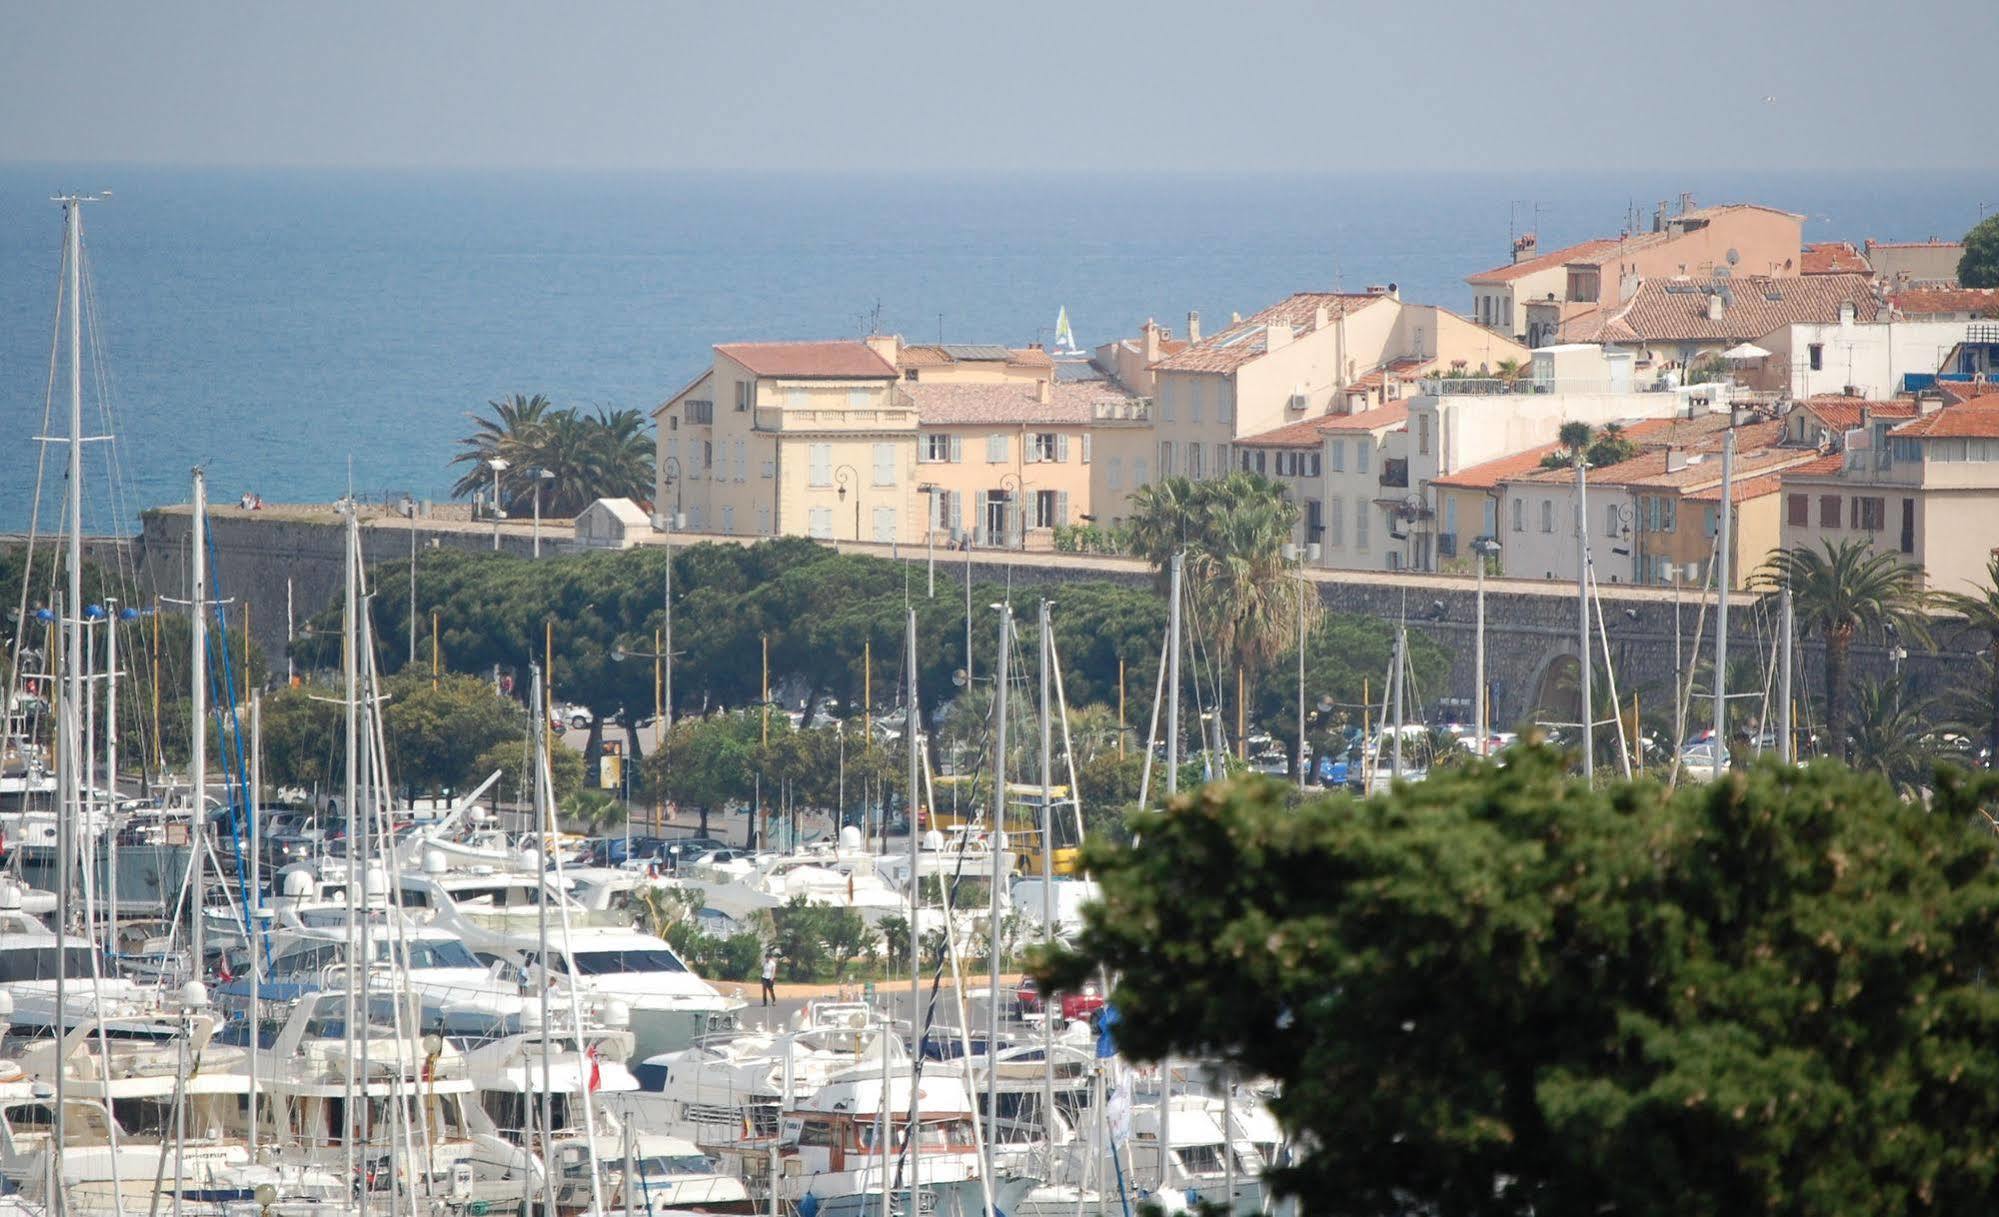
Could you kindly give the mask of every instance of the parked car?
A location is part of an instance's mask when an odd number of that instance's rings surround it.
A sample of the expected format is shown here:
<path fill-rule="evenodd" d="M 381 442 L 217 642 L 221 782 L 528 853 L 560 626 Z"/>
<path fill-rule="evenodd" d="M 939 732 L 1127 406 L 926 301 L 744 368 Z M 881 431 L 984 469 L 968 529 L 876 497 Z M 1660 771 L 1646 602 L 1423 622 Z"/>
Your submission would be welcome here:
<path fill-rule="evenodd" d="M 1066 1022 L 1084 1019 L 1104 1007 L 1104 998 L 1095 982 L 1087 982 L 1079 993 L 1057 993 L 1059 1017 Z M 1015 1003 L 1022 1016 L 1041 1013 L 1042 1005 L 1038 987 L 1032 978 L 1023 978 L 1014 993 Z"/>

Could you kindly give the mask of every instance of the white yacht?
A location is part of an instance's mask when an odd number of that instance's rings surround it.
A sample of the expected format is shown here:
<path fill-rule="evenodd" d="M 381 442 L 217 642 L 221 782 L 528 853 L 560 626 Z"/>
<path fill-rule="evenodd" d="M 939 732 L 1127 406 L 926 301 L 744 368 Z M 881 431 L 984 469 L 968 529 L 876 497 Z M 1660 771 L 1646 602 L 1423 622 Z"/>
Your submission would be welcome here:
<path fill-rule="evenodd" d="M 739 996 L 724 996 L 691 970 L 663 939 L 636 930 L 572 925 L 556 944 L 553 930 L 547 966 L 540 956 L 537 938 L 531 936 L 514 947 L 525 989 L 533 992 L 546 983 L 564 1001 L 572 990 L 585 1007 L 600 1010 L 607 1001 L 621 1002 L 628 1010 L 636 1060 L 691 1045 L 699 1037 L 733 1029 L 746 1002 Z"/>

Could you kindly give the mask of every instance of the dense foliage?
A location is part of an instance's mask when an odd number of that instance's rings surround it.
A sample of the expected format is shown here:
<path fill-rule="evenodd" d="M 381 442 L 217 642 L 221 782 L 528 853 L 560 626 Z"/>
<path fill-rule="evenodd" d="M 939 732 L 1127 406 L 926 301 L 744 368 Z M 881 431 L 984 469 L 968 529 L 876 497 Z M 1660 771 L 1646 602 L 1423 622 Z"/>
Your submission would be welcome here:
<path fill-rule="evenodd" d="M 1137 1058 L 1210 1053 L 1283 1083 L 1276 1114 L 1310 1150 L 1277 1178 L 1319 1214 L 1534 1214 L 1541 1217 L 1785 1214 L 1805 1217 L 1990 1211 L 1998 1203 L 1999 999 L 1988 982 L 1999 952 L 1999 845 L 1981 814 L 1999 780 L 1945 776 L 1929 809 L 1899 800 L 1885 782 L 1826 761 L 1804 769 L 1761 765 L 1677 794 L 1645 781 L 1591 789 L 1567 777 L 1567 757 L 1522 747 L 1498 765 L 1471 764 L 1365 801 L 1335 795 L 1289 807 L 1288 793 L 1261 779 L 1209 787 L 1143 817 L 1144 849 L 1094 844 L 1088 859 L 1104 890 L 1077 948 L 1042 968 L 1044 983 L 1073 983 L 1103 967 L 1118 976 L 1119 1045 Z"/>
<path fill-rule="evenodd" d="M 1964 239 L 1964 250 L 1958 266 L 1958 279 L 1961 286 L 1967 288 L 1986 288 L 1999 287 L 1999 212 L 1984 219 L 1967 233 Z"/>
<path fill-rule="evenodd" d="M 574 516 L 595 499 L 620 497 L 649 502 L 653 491 L 654 444 L 644 415 L 636 409 L 596 410 L 589 415 L 574 407 L 558 410 L 544 395 L 517 395 L 489 403 L 490 416 L 470 416 L 476 429 L 461 439 L 453 463 L 467 466 L 452 490 L 456 498 L 491 493 L 495 481 L 492 460 L 507 462 L 497 479 L 501 508 L 510 514 L 531 514 L 538 490 L 542 514 L 558 517 Z"/>

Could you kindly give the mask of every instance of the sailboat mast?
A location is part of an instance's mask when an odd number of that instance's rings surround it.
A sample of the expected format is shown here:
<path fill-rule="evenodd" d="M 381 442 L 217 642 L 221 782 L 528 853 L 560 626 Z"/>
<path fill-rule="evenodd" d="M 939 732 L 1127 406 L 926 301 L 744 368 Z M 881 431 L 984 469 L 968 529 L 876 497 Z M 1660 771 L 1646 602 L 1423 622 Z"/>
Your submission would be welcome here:
<path fill-rule="evenodd" d="M 1719 568 L 1716 572 L 1717 604 L 1714 668 L 1712 775 L 1719 780 L 1722 767 L 1727 758 L 1726 703 L 1729 594 L 1732 582 L 1732 488 L 1736 443 L 1735 430 L 1731 427 L 1725 434 L 1722 455 L 1722 481 L 1717 543 Z"/>
<path fill-rule="evenodd" d="M 1007 772 L 1007 735 L 1009 690 L 1011 666 L 1011 605 L 1002 603 L 995 679 L 996 683 L 994 777 L 992 839 L 990 850 L 988 948 L 990 957 L 986 1054 L 986 1113 L 983 1172 L 989 1186 L 996 1184 L 997 1088 L 997 1040 L 999 1035 L 1001 910 L 1000 886 L 1003 878 L 1006 838 L 1004 825 Z"/>
<path fill-rule="evenodd" d="M 343 684 L 345 696 L 344 744 L 345 748 L 344 797 L 347 867 L 346 902 L 349 915 L 349 935 L 360 913 L 359 895 L 362 878 L 356 808 L 359 792 L 359 752 L 358 729 L 359 702 L 358 639 L 358 512 L 351 496 L 342 503 L 345 518 L 343 634 Z M 357 1158 L 356 1131 L 358 1127 L 353 1070 L 348 1070 L 346 1083 L 342 1133 L 348 1179 L 354 1179 Z M 345 988 L 345 1048 L 349 1061 L 357 1058 L 357 1034 L 360 1017 L 355 986 L 351 977 Z"/>
<path fill-rule="evenodd" d="M 250 945 L 249 960 L 248 1118 L 247 1145 L 250 1161 L 256 1161 L 259 1143 L 258 1090 L 261 1014 L 261 972 L 264 964 L 261 914 L 262 894 L 260 815 L 258 808 L 261 798 L 261 693 L 254 693 L 250 704 L 251 728 L 249 834 L 250 845 L 249 876 Z"/>
<path fill-rule="evenodd" d="M 107 598 L 106 643 L 107 718 L 105 733 L 105 771 L 109 797 L 109 805 L 103 837 L 107 855 L 107 888 L 105 922 L 108 941 L 114 938 L 118 913 L 117 834 L 119 728 L 118 723 L 118 699 L 119 657 L 117 643 L 118 601 Z"/>
<path fill-rule="evenodd" d="M 204 851 L 206 840 L 205 809 L 208 691 L 206 677 L 206 609 L 208 602 L 206 559 L 206 488 L 204 471 L 198 467 L 192 471 L 193 492 L 190 553 L 190 799 L 189 839 L 191 876 L 188 889 L 193 920 L 191 934 L 194 973 L 197 978 L 203 974 L 205 939 L 203 920 Z"/>
<path fill-rule="evenodd" d="M 1578 679 L 1583 772 L 1586 781 L 1592 781 L 1594 774 L 1594 742 L 1593 681 L 1588 583 L 1587 497 L 1586 463 L 1578 450 L 1574 455 L 1575 461 L 1577 585 L 1578 601 Z"/>
<path fill-rule="evenodd" d="M 1169 797 L 1178 792 L 1180 730 L 1179 726 L 1181 689 L 1180 676 L 1182 579 L 1184 554 L 1177 552 L 1170 557 L 1169 576 L 1169 623 L 1167 643 L 1167 735 L 1166 786 Z"/>
<path fill-rule="evenodd" d="M 1795 744 L 1792 711 L 1794 609 L 1791 590 L 1787 582 L 1780 590 L 1780 619 L 1779 644 L 1781 648 L 1779 667 L 1780 672 L 1778 717 L 1779 731 L 1778 747 L 1780 760 L 1787 765 L 1795 761 Z"/>
<path fill-rule="evenodd" d="M 1043 943 L 1052 945 L 1054 939 L 1052 767 L 1052 724 L 1051 701 L 1052 684 L 1050 603 L 1044 598 L 1039 604 L 1038 629 L 1040 700 L 1041 836 L 1041 860 Z M 1044 1146 L 1051 1175 L 1054 1167 L 1054 1080 L 1053 1023 L 1058 1004 L 1052 992 L 1040 993 L 1043 1029 L 1043 1091 L 1042 1114 Z"/>
<path fill-rule="evenodd" d="M 916 613 L 912 605 L 907 611 L 905 648 L 907 656 L 907 712 L 904 720 L 908 746 L 908 787 L 906 815 L 910 871 L 909 962 L 911 987 L 910 1024 L 910 1058 L 914 1072 L 922 1062 L 921 971 L 921 935 L 919 921 L 921 887 L 920 872 L 920 727 Z M 909 1184 L 913 1196 L 920 1185 L 921 1137 L 921 1087 L 912 1083 L 907 1143 L 910 1149 L 911 1171 Z"/>

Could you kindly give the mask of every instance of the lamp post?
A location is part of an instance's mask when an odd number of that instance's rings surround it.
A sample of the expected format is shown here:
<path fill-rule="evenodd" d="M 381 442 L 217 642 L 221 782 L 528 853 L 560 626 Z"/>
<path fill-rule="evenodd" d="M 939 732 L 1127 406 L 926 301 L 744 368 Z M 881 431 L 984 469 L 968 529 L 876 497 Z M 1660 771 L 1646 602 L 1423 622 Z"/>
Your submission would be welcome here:
<path fill-rule="evenodd" d="M 500 537 L 499 522 L 505 516 L 501 506 L 500 489 L 500 474 L 510 467 L 510 462 L 503 458 L 493 457 L 485 462 L 492 471 L 493 479 L 493 549 L 497 552 L 500 547 Z"/>
<path fill-rule="evenodd" d="M 837 497 L 843 504 L 847 498 L 850 481 L 855 487 L 854 501 L 854 540 L 858 542 L 861 538 L 861 504 L 858 492 L 858 474 L 851 466 L 843 464 L 836 468 Z"/>
<path fill-rule="evenodd" d="M 667 456 L 662 467 L 663 486 L 673 491 L 673 515 L 677 526 L 681 525 L 682 508 L 680 484 L 681 476 L 681 465 L 675 456 Z"/>
<path fill-rule="evenodd" d="M 1026 529 L 1025 520 L 1024 492 L 1026 484 L 1018 473 L 1007 473 L 1000 478 L 1000 486 L 1004 501 L 1013 508 L 1009 514 L 1014 520 L 1015 543 L 1013 548 L 1023 549 Z"/>
<path fill-rule="evenodd" d="M 1476 567 L 1476 592 L 1474 728 L 1476 732 L 1476 754 L 1482 758 L 1489 755 L 1490 715 L 1485 668 L 1485 581 L 1490 560 L 1499 554 L 1501 548 L 1494 537 L 1482 536 L 1471 541 Z"/>
<path fill-rule="evenodd" d="M 534 487 L 534 514 L 532 540 L 532 556 L 536 558 L 540 557 L 541 515 L 541 491 L 543 486 L 556 476 L 545 468 L 539 468 L 535 471 L 536 481 Z"/>
<path fill-rule="evenodd" d="M 935 599 L 935 571 L 934 540 L 937 523 L 937 496 L 942 490 L 936 483 L 920 483 L 917 488 L 918 492 L 929 497 L 928 514 L 931 518 L 926 529 L 927 597 Z"/>

